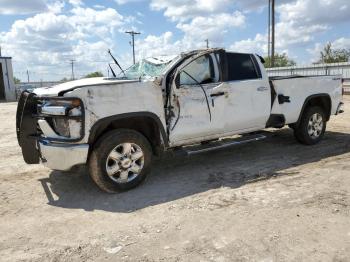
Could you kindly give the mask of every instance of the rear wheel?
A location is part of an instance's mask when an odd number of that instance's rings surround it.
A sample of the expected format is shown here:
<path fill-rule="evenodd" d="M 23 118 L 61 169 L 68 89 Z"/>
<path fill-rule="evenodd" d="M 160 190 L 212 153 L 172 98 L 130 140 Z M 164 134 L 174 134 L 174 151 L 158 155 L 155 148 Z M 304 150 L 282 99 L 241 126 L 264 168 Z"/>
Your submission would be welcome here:
<path fill-rule="evenodd" d="M 297 140 L 302 143 L 308 145 L 312 145 L 316 144 L 321 141 L 324 135 L 326 128 L 326 117 L 323 109 L 319 107 L 315 106 L 316 107 L 310 107 L 306 109 L 302 117 L 299 125 L 294 130 L 294 134 Z"/>
<path fill-rule="evenodd" d="M 89 159 L 89 163 L 90 175 L 94 182 L 104 191 L 111 193 L 127 190 L 138 186 L 146 177 L 149 172 L 152 156 L 152 150 L 149 142 L 143 135 L 138 132 L 131 130 L 122 129 L 120 130 L 115 130 L 108 133 L 98 140 L 93 150 Z"/>

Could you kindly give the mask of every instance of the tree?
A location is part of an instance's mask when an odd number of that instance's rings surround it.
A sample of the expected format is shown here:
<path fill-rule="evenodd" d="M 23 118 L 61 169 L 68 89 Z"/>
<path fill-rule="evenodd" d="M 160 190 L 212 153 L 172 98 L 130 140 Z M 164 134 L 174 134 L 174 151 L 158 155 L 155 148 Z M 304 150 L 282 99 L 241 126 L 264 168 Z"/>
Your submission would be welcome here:
<path fill-rule="evenodd" d="M 287 54 L 283 53 L 284 54 L 280 54 L 276 53 L 274 57 L 274 67 L 282 67 L 295 66 L 296 64 L 296 62 L 288 57 Z M 267 68 L 271 68 L 271 60 L 269 57 L 265 57 L 265 67 Z"/>
<path fill-rule="evenodd" d="M 65 77 L 61 79 L 60 82 L 68 82 L 69 81 L 67 77 Z"/>
<path fill-rule="evenodd" d="M 331 43 L 327 43 L 323 50 L 323 51 L 320 52 L 320 58 L 318 62 L 316 62 L 316 64 L 323 63 L 333 63 L 348 62 L 350 57 L 350 50 L 344 49 L 333 49 Z"/>
<path fill-rule="evenodd" d="M 104 75 L 100 72 L 96 71 L 98 72 L 93 72 L 86 75 L 84 78 L 88 78 L 99 77 L 103 77 Z"/>
<path fill-rule="evenodd" d="M 15 85 L 16 84 L 20 84 L 21 82 L 21 80 L 14 76 L 13 78 L 14 80 Z"/>

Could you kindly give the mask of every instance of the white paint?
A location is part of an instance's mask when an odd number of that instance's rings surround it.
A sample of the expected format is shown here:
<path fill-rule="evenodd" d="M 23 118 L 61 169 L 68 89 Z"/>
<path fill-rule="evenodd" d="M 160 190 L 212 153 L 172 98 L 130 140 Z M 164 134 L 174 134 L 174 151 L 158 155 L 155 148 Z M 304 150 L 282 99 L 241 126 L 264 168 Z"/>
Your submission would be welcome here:
<path fill-rule="evenodd" d="M 161 87 L 150 81 L 146 82 L 123 81 L 121 82 L 115 82 L 114 84 L 90 86 L 86 87 L 78 88 L 64 95 L 68 97 L 78 97 L 82 99 L 85 107 L 85 135 L 82 142 L 87 143 L 91 128 L 99 119 L 120 114 L 128 113 L 147 112 L 157 115 L 165 127 L 165 122 L 164 105 Z"/>
<path fill-rule="evenodd" d="M 170 134 L 170 142 L 171 146 L 175 146 L 186 145 L 199 142 L 204 140 L 208 140 L 255 131 L 265 128 L 268 119 L 270 115 L 271 103 L 271 94 L 268 79 L 264 70 L 261 79 L 238 81 L 202 85 L 209 99 L 209 106 L 211 113 L 211 122 L 209 116 L 209 112 L 204 93 L 199 85 L 192 86 L 182 85 L 178 90 L 173 82 L 173 90 L 177 97 L 173 102 L 173 106 L 175 106 L 175 113 L 178 114 L 179 110 L 176 101 L 179 101 L 180 107 L 180 117 L 174 129 Z M 217 94 L 222 92 L 226 95 L 211 98 L 210 94 Z M 177 116 L 172 120 L 172 127 L 174 127 Z M 191 61 L 187 61 L 187 64 L 191 65 Z M 190 66 L 185 66 L 185 69 Z M 260 65 L 263 69 L 261 62 Z"/>
<path fill-rule="evenodd" d="M 320 76 L 318 77 L 300 78 L 296 78 L 280 80 L 273 81 L 277 94 L 282 94 L 290 97 L 290 103 L 279 104 L 277 100 L 275 102 L 272 109 L 272 114 L 281 114 L 285 115 L 286 120 L 286 124 L 295 123 L 298 119 L 304 103 L 305 99 L 311 95 L 324 93 L 330 95 L 332 102 L 332 108 L 331 113 L 332 115 L 336 114 L 338 106 L 342 99 L 342 85 L 340 77 L 332 76 Z"/>
<path fill-rule="evenodd" d="M 109 79 L 101 77 L 96 77 L 98 78 L 86 78 L 67 82 L 50 87 L 44 87 L 35 89 L 34 92 L 39 96 L 57 96 L 61 91 L 65 91 L 79 86 L 86 86 L 95 85 L 93 86 L 104 84 L 108 85 L 109 84 L 126 83 L 135 82 L 135 80 L 127 80 L 113 79 Z"/>
<path fill-rule="evenodd" d="M 205 95 L 199 86 L 181 86 L 178 90 L 173 81 L 172 86 L 173 94 L 172 101 L 173 111 L 175 115 L 171 120 L 169 141 L 171 147 L 183 145 L 189 145 L 203 141 L 256 131 L 262 130 L 271 114 L 284 114 L 288 124 L 298 120 L 304 102 L 307 97 L 314 94 L 324 93 L 329 94 L 332 100 L 332 115 L 335 114 L 342 97 L 341 80 L 337 77 L 295 78 L 273 81 L 278 95 L 282 94 L 290 97 L 291 102 L 280 105 L 276 99 L 271 110 L 271 92 L 268 78 L 262 63 L 257 59 L 262 72 L 261 79 L 228 82 L 224 83 L 204 84 L 203 87 L 208 98 L 212 117 L 210 121 Z M 148 112 L 157 115 L 165 128 L 165 116 L 163 91 L 165 87 L 165 77 L 171 71 L 170 67 L 163 76 L 153 81 L 122 80 L 98 78 L 84 79 L 66 83 L 49 88 L 34 89 L 36 94 L 46 96 L 55 96 L 62 91 L 67 91 L 64 97 L 78 97 L 83 101 L 85 109 L 85 137 L 78 143 L 87 144 L 92 126 L 99 120 L 111 116 L 128 113 Z M 50 150 L 47 144 L 45 150 L 49 162 L 59 161 L 59 165 L 53 164 L 56 168 L 62 165 L 66 167 L 76 162 L 86 161 L 87 154 L 86 147 L 79 152 L 61 147 Z M 76 123 L 71 123 L 73 136 L 77 136 L 80 128 Z M 72 160 L 60 160 L 61 156 L 67 149 Z M 209 95 L 224 92 L 223 96 L 213 97 Z M 205 52 L 198 54 L 194 53 L 192 60 L 199 57 Z M 173 130 L 178 114 L 180 108 L 181 112 L 177 124 Z M 172 65 L 176 65 L 177 61 L 172 61 Z M 191 61 L 187 60 L 186 65 Z"/>

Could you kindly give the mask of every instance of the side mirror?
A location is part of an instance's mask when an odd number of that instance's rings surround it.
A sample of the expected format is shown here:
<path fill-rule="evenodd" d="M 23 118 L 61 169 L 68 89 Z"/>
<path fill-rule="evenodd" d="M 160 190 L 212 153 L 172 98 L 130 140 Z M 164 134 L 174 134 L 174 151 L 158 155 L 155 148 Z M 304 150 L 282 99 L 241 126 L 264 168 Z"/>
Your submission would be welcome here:
<path fill-rule="evenodd" d="M 259 58 L 262 64 L 265 64 L 266 63 L 265 59 L 261 56 L 257 54 L 257 55 Z"/>

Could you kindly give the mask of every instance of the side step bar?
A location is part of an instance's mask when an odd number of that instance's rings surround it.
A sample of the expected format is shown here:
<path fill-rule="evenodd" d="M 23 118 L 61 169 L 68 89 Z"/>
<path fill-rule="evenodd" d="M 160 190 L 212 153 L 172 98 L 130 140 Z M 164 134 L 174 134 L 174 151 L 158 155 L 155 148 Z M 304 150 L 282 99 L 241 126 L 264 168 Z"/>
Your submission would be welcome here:
<path fill-rule="evenodd" d="M 261 134 L 257 134 L 253 135 L 245 136 L 235 139 L 234 139 L 227 141 L 221 141 L 210 143 L 207 145 L 194 146 L 190 148 L 184 148 L 185 153 L 189 156 L 212 151 L 220 149 L 222 149 L 234 146 L 252 142 L 262 140 L 266 138 L 266 136 Z"/>

